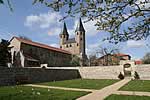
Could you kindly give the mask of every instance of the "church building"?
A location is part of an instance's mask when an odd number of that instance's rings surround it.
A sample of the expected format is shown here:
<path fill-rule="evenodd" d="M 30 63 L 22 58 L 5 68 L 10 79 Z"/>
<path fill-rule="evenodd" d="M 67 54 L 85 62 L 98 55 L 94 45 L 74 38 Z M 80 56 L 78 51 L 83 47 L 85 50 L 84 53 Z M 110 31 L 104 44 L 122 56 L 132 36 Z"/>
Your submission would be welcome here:
<path fill-rule="evenodd" d="M 79 22 L 76 28 L 75 33 L 75 37 L 73 38 L 69 38 L 69 33 L 68 33 L 66 24 L 65 22 L 62 30 L 62 31 L 60 35 L 60 48 L 64 50 L 66 50 L 70 52 L 75 55 L 76 55 L 82 59 L 83 61 L 82 60 L 83 64 L 87 59 L 87 57 L 85 49 L 85 30 L 82 23 L 82 22 L 80 17 Z"/>

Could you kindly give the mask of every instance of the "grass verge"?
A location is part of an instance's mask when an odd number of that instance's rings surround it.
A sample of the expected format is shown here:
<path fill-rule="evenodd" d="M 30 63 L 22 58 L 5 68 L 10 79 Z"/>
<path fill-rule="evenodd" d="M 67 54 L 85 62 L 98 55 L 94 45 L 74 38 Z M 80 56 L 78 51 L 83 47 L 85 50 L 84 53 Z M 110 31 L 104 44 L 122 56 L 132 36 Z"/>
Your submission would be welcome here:
<path fill-rule="evenodd" d="M 119 90 L 126 91 L 137 91 L 150 92 L 150 80 L 133 80 L 131 81 L 119 89 Z"/>
<path fill-rule="evenodd" d="M 51 82 L 41 83 L 39 84 L 50 86 L 66 87 L 70 88 L 74 88 L 89 89 L 100 89 L 115 83 L 119 81 L 119 80 L 104 79 L 98 79 L 100 80 L 94 79 L 76 79 L 74 80 L 69 80 L 61 81 Z"/>
<path fill-rule="evenodd" d="M 80 97 L 89 93 L 90 92 L 86 92 L 70 91 L 65 90 L 49 89 L 41 88 L 37 88 L 22 86 L 9 86 L 7 87 L 0 87 L 0 100 L 75 100 L 75 99 Z"/>

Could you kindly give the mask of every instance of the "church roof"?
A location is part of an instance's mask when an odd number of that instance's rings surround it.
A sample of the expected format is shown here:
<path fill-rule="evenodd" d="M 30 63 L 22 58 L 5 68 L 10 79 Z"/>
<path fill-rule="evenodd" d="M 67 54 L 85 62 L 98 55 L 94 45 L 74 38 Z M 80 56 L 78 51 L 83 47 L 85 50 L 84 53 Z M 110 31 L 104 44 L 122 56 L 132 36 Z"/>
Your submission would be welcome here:
<path fill-rule="evenodd" d="M 70 54 L 71 54 L 71 53 L 65 50 L 63 50 L 59 48 L 54 47 L 43 44 L 29 40 L 24 39 L 17 37 L 13 37 L 10 41 L 10 42 L 15 38 L 21 42 L 27 44 L 38 47 L 50 50 L 63 53 Z"/>
<path fill-rule="evenodd" d="M 81 19 L 80 17 L 79 22 L 75 31 L 76 33 L 78 31 L 85 32 L 85 30 L 82 23 Z"/>
<path fill-rule="evenodd" d="M 75 43 L 75 41 L 76 43 L 75 38 L 71 38 L 69 39 L 64 43 L 68 43 L 66 44 L 71 43 Z"/>
<path fill-rule="evenodd" d="M 65 21 L 64 24 L 63 29 L 61 34 L 68 35 L 69 35 L 67 29 Z"/>

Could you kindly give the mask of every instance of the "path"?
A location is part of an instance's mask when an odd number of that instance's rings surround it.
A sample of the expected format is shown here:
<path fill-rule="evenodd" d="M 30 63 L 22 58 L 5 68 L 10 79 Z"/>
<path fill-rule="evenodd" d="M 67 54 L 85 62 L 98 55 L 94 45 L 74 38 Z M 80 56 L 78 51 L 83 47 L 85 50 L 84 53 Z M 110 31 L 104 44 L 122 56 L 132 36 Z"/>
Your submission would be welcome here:
<path fill-rule="evenodd" d="M 56 89 L 69 90 L 75 91 L 79 91 L 92 92 L 96 91 L 98 90 L 90 89 L 84 89 L 74 88 L 70 88 L 60 87 L 52 86 L 38 85 L 32 84 L 28 84 L 23 86 L 29 86 L 36 87 L 45 88 Z"/>
<path fill-rule="evenodd" d="M 94 92 L 87 95 L 81 97 L 76 100 L 102 100 L 111 94 L 115 93 L 118 89 L 130 81 L 132 79 L 125 79 L 123 80 L 122 80 L 116 83 L 106 87 L 100 90 L 96 91 L 94 91 Z"/>
<path fill-rule="evenodd" d="M 118 91 L 119 88 L 123 86 L 131 80 L 131 79 L 126 78 L 126 79 L 120 81 L 109 86 L 102 88 L 101 90 L 87 89 L 71 88 L 62 87 L 50 86 L 41 85 L 29 84 L 23 86 L 27 86 L 38 87 L 43 88 L 58 89 L 67 90 L 78 91 L 93 92 L 89 94 L 81 97 L 76 100 L 105 100 L 103 99 L 112 94 L 125 95 L 131 95 L 146 96 L 150 96 L 150 92 L 145 92 L 129 91 Z"/>
<path fill-rule="evenodd" d="M 145 96 L 150 96 L 150 92 L 143 92 L 131 91 L 117 91 L 114 93 L 112 94 L 125 95 L 132 95 Z"/>

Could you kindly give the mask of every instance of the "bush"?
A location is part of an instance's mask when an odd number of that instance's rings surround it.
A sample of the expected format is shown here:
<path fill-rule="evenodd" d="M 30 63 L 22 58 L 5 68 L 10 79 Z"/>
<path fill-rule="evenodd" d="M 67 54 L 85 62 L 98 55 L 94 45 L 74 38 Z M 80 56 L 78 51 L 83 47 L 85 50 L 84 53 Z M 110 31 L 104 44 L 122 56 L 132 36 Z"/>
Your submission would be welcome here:
<path fill-rule="evenodd" d="M 120 71 L 120 74 L 118 76 L 119 79 L 124 79 L 124 77 L 122 73 Z"/>
<path fill-rule="evenodd" d="M 140 79 L 140 78 L 139 74 L 135 71 L 134 76 L 135 79 Z"/>

